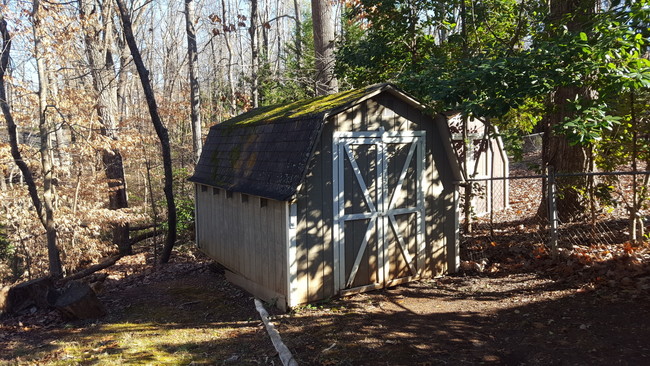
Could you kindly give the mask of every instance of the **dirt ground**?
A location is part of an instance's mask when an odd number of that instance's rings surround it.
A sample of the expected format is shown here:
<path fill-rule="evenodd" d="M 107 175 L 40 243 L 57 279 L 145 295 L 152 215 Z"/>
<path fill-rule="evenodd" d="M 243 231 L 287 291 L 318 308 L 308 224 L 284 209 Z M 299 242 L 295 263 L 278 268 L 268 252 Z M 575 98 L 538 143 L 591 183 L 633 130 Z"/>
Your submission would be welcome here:
<path fill-rule="evenodd" d="M 650 365 L 650 292 L 647 285 L 650 273 L 645 266 L 635 269 L 623 283 L 598 284 L 579 276 L 559 281 L 554 267 L 504 268 L 495 273 L 469 274 L 421 281 L 388 289 L 301 307 L 287 314 L 276 313 L 271 317 L 282 338 L 300 365 L 422 365 L 495 364 L 524 365 L 568 364 L 597 365 Z M 100 297 L 110 314 L 98 321 L 66 322 L 52 310 L 40 310 L 0 319 L 0 362 L 6 364 L 151 364 L 277 365 L 281 364 L 255 309 L 251 296 L 226 282 L 218 267 L 201 257 L 179 258 L 161 269 L 146 265 L 146 257 L 141 254 L 112 268 Z"/>
<path fill-rule="evenodd" d="M 106 271 L 109 275 L 98 297 L 106 308 L 108 314 L 102 319 L 70 322 L 65 320 L 54 310 L 29 310 L 17 316 L 0 316 L 0 364 L 19 365 L 33 364 L 74 365 L 96 365 L 135 364 L 142 365 L 235 364 L 239 365 L 280 364 L 274 348 L 255 309 L 250 295 L 226 281 L 220 268 L 203 256 L 176 254 L 171 263 L 161 267 L 151 266 L 152 260 L 143 253 L 122 260 Z"/>
<path fill-rule="evenodd" d="M 479 276 L 453 277 L 417 282 L 386 290 L 363 294 L 301 311 L 296 315 L 284 316 L 278 320 L 280 332 L 300 363 L 314 365 L 403 365 L 484 364 L 539 365 L 558 364 L 577 365 L 614 364 L 633 365 L 650 364 L 650 296 L 633 293 L 615 293 L 608 289 L 590 291 L 564 287 L 533 273 L 520 273 L 485 277 Z"/>

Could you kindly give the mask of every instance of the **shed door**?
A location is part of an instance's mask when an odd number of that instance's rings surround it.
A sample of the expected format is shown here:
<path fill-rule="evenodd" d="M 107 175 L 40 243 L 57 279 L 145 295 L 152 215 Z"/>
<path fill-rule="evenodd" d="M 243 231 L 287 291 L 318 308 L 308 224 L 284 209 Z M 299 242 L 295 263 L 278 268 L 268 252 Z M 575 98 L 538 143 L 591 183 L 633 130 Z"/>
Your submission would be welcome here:
<path fill-rule="evenodd" d="M 380 131 L 376 132 L 335 132 L 333 150 L 335 263 L 334 267 L 337 291 L 361 291 L 374 288 L 379 288 L 419 276 L 424 262 L 424 196 L 423 191 L 424 131 L 391 133 Z"/>

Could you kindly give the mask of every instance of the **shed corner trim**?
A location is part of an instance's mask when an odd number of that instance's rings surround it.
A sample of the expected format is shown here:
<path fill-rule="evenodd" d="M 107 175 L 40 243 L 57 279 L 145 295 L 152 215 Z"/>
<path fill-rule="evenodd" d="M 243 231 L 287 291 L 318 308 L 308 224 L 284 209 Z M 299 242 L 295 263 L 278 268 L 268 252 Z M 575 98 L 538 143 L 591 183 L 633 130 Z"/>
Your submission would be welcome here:
<path fill-rule="evenodd" d="M 297 260 L 297 228 L 298 224 L 297 213 L 297 204 L 294 200 L 293 202 L 287 202 L 285 206 L 285 212 L 287 225 L 286 248 L 287 252 L 286 256 L 287 260 L 287 307 L 290 308 L 294 307 L 299 304 L 296 294 L 298 289 L 297 278 L 298 271 Z"/>

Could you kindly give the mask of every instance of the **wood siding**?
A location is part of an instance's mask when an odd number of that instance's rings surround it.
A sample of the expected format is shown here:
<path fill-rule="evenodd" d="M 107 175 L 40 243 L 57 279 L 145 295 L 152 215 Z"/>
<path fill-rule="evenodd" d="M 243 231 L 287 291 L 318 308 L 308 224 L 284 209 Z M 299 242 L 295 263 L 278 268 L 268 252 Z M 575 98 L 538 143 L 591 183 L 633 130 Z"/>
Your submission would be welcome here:
<path fill-rule="evenodd" d="M 285 302 L 287 295 L 287 245 L 288 241 L 287 202 L 272 200 L 211 187 L 204 185 L 196 184 L 196 241 L 200 249 L 232 272 L 266 289 L 269 293 L 285 299 L 277 299 Z M 270 294 L 254 293 L 254 289 L 245 288 L 257 296 L 269 298 Z"/>
<path fill-rule="evenodd" d="M 500 137 L 490 137 L 486 144 L 483 139 L 485 135 L 485 124 L 477 119 L 471 119 L 468 123 L 468 129 L 473 137 L 473 145 L 477 149 L 470 159 L 470 174 L 472 178 L 481 179 L 486 179 L 504 177 L 508 177 L 509 171 L 509 161 L 504 149 L 503 143 Z M 472 209 L 474 214 L 479 216 L 488 214 L 492 211 L 499 211 L 507 208 L 509 204 L 509 188 L 506 180 L 487 180 L 474 182 L 473 187 Z M 459 117 L 453 117 L 456 119 L 453 123 L 458 124 Z M 481 146 L 480 153 L 478 147 Z"/>
<path fill-rule="evenodd" d="M 297 196 L 298 220 L 296 257 L 298 264 L 296 301 L 300 303 L 314 301 L 336 296 L 334 276 L 333 213 L 332 139 L 334 131 L 376 131 L 382 128 L 387 131 L 426 131 L 424 175 L 426 256 L 422 276 L 429 277 L 443 274 L 448 268 L 448 253 L 453 253 L 455 228 L 454 224 L 453 175 L 449 152 L 445 149 L 438 124 L 446 121 L 434 121 L 415 108 L 403 101 L 385 93 L 332 117 L 326 122 L 314 155 L 309 165 L 307 175 Z M 403 274 L 403 268 L 390 269 L 398 276 Z M 398 171 L 389 171 L 389 180 L 393 180 Z M 413 246 L 413 239 L 407 238 L 408 245 Z"/>

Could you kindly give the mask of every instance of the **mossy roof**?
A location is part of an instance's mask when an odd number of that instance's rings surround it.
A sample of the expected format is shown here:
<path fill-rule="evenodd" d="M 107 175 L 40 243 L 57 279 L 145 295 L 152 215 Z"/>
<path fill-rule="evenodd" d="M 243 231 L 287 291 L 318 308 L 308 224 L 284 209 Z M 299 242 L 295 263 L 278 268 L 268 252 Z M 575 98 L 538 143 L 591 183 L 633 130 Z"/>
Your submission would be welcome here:
<path fill-rule="evenodd" d="M 226 121 L 221 124 L 223 125 L 242 127 L 246 125 L 264 123 L 264 124 L 291 119 L 303 119 L 321 115 L 352 104 L 369 94 L 389 84 L 378 84 L 371 86 L 342 92 L 325 96 L 305 99 L 293 102 L 261 107 L 257 108 Z"/>
<path fill-rule="evenodd" d="M 389 84 L 377 84 L 372 86 L 320 97 L 307 99 L 285 104 L 261 107 L 250 111 L 211 127 L 194 174 L 189 180 L 194 182 L 238 192 L 279 200 L 290 200 L 294 195 L 306 172 L 308 163 L 327 117 L 344 111 L 380 93 L 387 91 L 409 100 L 412 104 L 416 102 Z"/>

